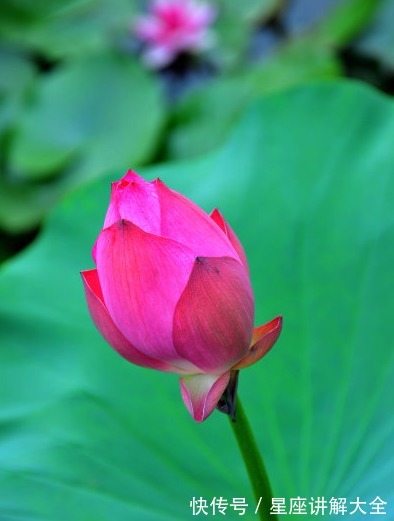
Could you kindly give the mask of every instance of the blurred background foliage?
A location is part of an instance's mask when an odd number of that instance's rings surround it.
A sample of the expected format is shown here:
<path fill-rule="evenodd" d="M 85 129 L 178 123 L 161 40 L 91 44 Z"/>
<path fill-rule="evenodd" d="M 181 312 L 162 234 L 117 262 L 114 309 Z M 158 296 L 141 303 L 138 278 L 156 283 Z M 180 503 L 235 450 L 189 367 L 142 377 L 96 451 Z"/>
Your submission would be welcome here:
<path fill-rule="evenodd" d="M 130 30 L 136 15 L 147 10 L 148 3 L 136 0 L 53 0 L 34 2 L 27 0 L 2 0 L 0 8 L 0 200 L 1 259 L 19 250 L 34 237 L 44 217 L 63 194 L 93 178 L 101 177 L 111 169 L 119 171 L 159 161 L 193 157 L 212 150 L 223 141 L 234 123 L 250 101 L 275 90 L 283 89 L 315 79 L 323 79 L 347 75 L 361 77 L 388 92 L 392 92 L 393 62 L 391 40 L 392 0 L 327 0 L 316 3 L 310 0 L 249 0 L 216 0 L 215 47 L 200 57 L 180 56 L 169 66 L 155 73 L 146 69 L 139 54 L 140 46 Z"/>
<path fill-rule="evenodd" d="M 394 0 L 211 0 L 217 9 L 214 47 L 199 56 L 182 55 L 160 71 L 149 70 L 141 59 L 141 45 L 132 34 L 132 22 L 149 4 L 141 0 L 4 0 L 0 1 L 0 349 L 0 421 L 2 426 L 0 520 L 49 520 L 184 519 L 192 495 L 249 496 L 249 487 L 233 441 L 223 442 L 224 417 L 216 414 L 198 429 L 183 410 L 174 378 L 132 367 L 116 357 L 96 332 L 87 314 L 77 271 L 91 267 L 90 249 L 101 226 L 109 194 L 109 181 L 119 178 L 128 167 L 163 179 L 208 209 L 219 205 L 244 243 L 250 260 L 257 301 L 257 320 L 263 322 L 283 312 L 286 326 L 278 349 L 241 379 L 246 405 L 256 423 L 278 495 L 364 495 L 369 501 L 378 495 L 392 504 L 393 432 L 393 333 L 391 329 L 394 249 L 393 226 L 394 105 Z M 235 470 L 228 472 L 225 462 L 232 461 Z"/>

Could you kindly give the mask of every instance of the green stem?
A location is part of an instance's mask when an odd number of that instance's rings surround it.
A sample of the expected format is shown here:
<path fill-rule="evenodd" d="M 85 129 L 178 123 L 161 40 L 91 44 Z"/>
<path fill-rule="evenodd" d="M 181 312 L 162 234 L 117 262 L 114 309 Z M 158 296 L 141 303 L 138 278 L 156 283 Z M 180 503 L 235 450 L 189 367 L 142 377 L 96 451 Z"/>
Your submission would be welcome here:
<path fill-rule="evenodd" d="M 237 396 L 236 413 L 235 422 L 230 419 L 230 423 L 234 433 L 248 473 L 256 501 L 256 507 L 261 499 L 258 511 L 259 517 L 261 521 L 278 521 L 277 514 L 270 514 L 270 509 L 272 501 L 272 492 L 267 472 L 264 465 L 263 460 L 258 449 L 255 438 L 239 398 Z"/>

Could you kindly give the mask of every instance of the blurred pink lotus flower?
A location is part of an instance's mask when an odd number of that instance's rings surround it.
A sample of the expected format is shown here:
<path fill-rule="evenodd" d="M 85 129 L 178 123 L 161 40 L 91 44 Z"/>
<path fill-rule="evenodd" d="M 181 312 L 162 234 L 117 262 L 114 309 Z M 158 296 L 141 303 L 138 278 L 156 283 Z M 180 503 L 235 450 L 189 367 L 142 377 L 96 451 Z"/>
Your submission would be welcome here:
<path fill-rule="evenodd" d="M 138 18 L 133 25 L 134 32 L 146 45 L 146 50 L 142 57 L 149 67 L 158 68 L 168 65 L 180 52 L 189 52 L 194 53 L 207 48 L 212 42 L 212 35 L 208 28 L 215 18 L 215 10 L 211 5 L 193 0 L 154 0 L 151 6 L 150 14 Z"/>
<path fill-rule="evenodd" d="M 88 307 L 94 323 L 107 342 L 124 358 L 137 365 L 180 375 L 181 394 L 187 408 L 196 421 L 202 421 L 209 416 L 217 405 L 229 382 L 231 371 L 242 369 L 256 362 L 270 350 L 280 333 L 283 319 L 279 316 L 263 326 L 253 329 L 254 313 L 254 300 L 245 253 L 238 238 L 217 209 L 209 215 L 188 199 L 167 187 L 158 179 L 149 183 L 130 170 L 120 181 L 112 184 L 111 197 L 103 228 L 93 248 L 93 255 L 97 268 L 82 272 Z"/>

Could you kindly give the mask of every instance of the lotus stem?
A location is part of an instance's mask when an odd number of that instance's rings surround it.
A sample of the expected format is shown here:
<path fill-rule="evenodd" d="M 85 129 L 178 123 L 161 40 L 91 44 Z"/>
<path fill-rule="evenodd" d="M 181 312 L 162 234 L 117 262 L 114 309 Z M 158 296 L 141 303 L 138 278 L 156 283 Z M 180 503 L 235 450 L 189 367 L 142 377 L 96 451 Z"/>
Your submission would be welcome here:
<path fill-rule="evenodd" d="M 237 398 L 235 417 L 233 421 L 229 415 L 230 423 L 238 444 L 252 487 L 258 509 L 256 513 L 261 521 L 278 521 L 278 515 L 270 513 L 270 509 L 273 495 L 266 469 L 248 420 L 238 396 Z"/>

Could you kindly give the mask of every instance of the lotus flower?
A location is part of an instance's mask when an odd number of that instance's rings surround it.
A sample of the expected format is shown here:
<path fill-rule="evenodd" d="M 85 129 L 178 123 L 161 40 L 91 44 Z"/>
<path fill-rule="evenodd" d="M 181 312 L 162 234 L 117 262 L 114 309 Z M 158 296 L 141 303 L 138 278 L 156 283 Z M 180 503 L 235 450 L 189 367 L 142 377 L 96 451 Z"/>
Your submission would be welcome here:
<path fill-rule="evenodd" d="M 138 17 L 133 26 L 134 32 L 146 45 L 146 50 L 143 56 L 146 63 L 153 68 L 159 68 L 171 63 L 180 52 L 195 52 L 209 47 L 212 37 L 208 28 L 215 18 L 215 12 L 212 6 L 192 0 L 155 0 L 152 4 L 150 14 Z"/>
<path fill-rule="evenodd" d="M 180 375 L 181 395 L 188 410 L 196 421 L 202 421 L 212 413 L 229 383 L 231 374 L 256 362 L 270 350 L 281 332 L 282 318 L 278 317 L 254 330 L 254 300 L 245 253 L 238 239 L 217 208 L 209 215 L 192 202 L 169 188 L 159 179 L 149 183 L 130 170 L 120 181 L 112 184 L 111 197 L 103 228 L 93 248 L 93 258 L 98 268 L 82 272 L 88 307 L 94 323 L 107 342 L 123 357 L 134 364 Z"/>

